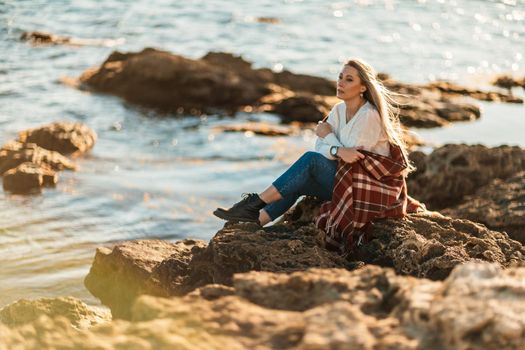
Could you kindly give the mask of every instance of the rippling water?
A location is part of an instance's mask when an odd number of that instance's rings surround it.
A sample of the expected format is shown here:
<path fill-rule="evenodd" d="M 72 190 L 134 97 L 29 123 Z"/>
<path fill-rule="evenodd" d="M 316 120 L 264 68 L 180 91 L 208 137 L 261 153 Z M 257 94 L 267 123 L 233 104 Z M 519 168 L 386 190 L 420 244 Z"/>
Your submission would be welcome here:
<path fill-rule="evenodd" d="M 20 130 L 57 120 L 82 121 L 97 131 L 99 140 L 91 153 L 76 160 L 80 169 L 76 172 L 61 172 L 58 187 L 34 196 L 17 196 L 0 192 L 0 306 L 23 297 L 74 295 L 90 303 L 97 303 L 83 287 L 82 280 L 88 270 L 97 246 L 128 239 L 153 238 L 175 240 L 185 237 L 208 239 L 223 225 L 210 214 L 215 207 L 236 201 L 241 192 L 261 190 L 286 168 L 296 157 L 313 143 L 312 133 L 307 131 L 292 137 L 271 138 L 239 134 L 217 133 L 213 127 L 235 122 L 213 114 L 202 118 L 173 118 L 130 105 L 115 97 L 80 92 L 58 83 L 62 76 L 77 76 L 87 68 L 98 65 L 114 50 L 135 51 L 147 47 L 158 47 L 196 59 L 210 51 L 226 51 L 242 55 L 257 67 L 268 67 L 334 78 L 342 63 L 350 56 L 362 57 L 381 71 L 405 82 L 426 82 L 437 78 L 485 87 L 493 75 L 507 72 L 519 77 L 525 75 L 525 1 L 374 1 L 370 0 L 340 1 L 233 1 L 217 0 L 177 2 L 164 0 L 148 1 L 0 1 L 0 143 L 13 139 Z M 483 143 L 488 145 L 517 144 L 524 146 L 525 112 L 523 106 L 477 102 L 482 106 L 483 115 L 480 121 L 437 130 L 418 130 L 423 137 L 434 144 L 449 142 Z M 105 39 L 105 46 L 32 46 L 19 40 L 21 32 L 39 30 L 82 39 Z M 236 120 L 260 119 L 277 122 L 275 117 L 263 114 L 249 115 L 240 113 Z M 258 23 L 257 17 L 276 17 L 278 24 Z"/>

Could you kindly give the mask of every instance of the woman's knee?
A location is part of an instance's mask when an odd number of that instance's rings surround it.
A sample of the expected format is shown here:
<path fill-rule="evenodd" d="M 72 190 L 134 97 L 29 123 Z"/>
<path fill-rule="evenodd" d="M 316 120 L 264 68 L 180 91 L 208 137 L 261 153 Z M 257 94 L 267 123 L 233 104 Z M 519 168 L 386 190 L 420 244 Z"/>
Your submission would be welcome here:
<path fill-rule="evenodd" d="M 313 151 L 307 151 L 301 156 L 301 160 L 305 163 L 309 165 L 318 162 L 320 159 L 320 157 L 324 157 L 323 155 L 317 152 Z"/>

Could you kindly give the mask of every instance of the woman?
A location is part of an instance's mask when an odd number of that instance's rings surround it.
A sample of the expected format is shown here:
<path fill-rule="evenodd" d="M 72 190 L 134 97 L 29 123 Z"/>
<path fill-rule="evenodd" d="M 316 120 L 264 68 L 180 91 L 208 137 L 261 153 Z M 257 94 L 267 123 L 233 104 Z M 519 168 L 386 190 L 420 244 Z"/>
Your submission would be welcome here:
<path fill-rule="evenodd" d="M 408 159 L 406 147 L 401 136 L 400 124 L 394 112 L 392 93 L 385 89 L 376 78 L 376 74 L 372 67 L 360 59 L 351 59 L 343 67 L 337 79 L 337 97 L 343 101 L 333 107 L 328 116 L 327 121 L 318 123 L 315 131 L 317 136 L 315 152 L 309 151 L 304 154 L 282 175 L 270 186 L 259 194 L 254 193 L 245 195 L 242 200 L 229 209 L 218 209 L 213 213 L 220 218 L 230 221 L 256 222 L 263 226 L 277 218 L 289 209 L 301 195 L 315 196 L 325 201 L 333 200 L 335 182 L 345 180 L 336 176 L 336 172 L 346 165 L 350 169 L 361 160 L 377 157 L 388 160 L 394 151 L 397 157 L 395 169 L 400 173 L 393 174 L 405 184 L 404 178 L 412 169 Z M 327 219 L 325 214 L 325 220 L 317 224 L 326 230 L 336 221 Z M 395 199 L 405 201 L 401 196 L 402 188 Z M 330 207 L 325 207 L 325 213 L 330 211 Z"/>

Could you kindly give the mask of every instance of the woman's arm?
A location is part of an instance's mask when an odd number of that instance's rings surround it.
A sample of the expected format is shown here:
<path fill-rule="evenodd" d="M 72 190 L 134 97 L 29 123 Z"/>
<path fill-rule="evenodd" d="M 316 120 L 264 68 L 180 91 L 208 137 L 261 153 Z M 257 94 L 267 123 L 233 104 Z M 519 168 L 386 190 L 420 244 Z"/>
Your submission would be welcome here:
<path fill-rule="evenodd" d="M 329 159 L 334 160 L 335 158 L 329 154 L 330 147 L 334 146 L 343 147 L 343 144 L 339 140 L 333 131 L 338 127 L 339 123 L 337 119 L 337 105 L 332 108 L 329 114 L 326 122 L 319 124 L 316 129 L 316 133 L 318 137 L 316 139 L 314 150 Z"/>

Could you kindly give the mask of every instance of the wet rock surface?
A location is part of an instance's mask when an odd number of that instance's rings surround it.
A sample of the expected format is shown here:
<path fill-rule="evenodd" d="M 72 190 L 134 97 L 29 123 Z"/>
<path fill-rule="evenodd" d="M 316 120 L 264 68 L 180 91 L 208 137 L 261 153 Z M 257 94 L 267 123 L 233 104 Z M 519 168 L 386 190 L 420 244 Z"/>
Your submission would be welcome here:
<path fill-rule="evenodd" d="M 463 201 L 458 205 L 442 210 L 443 213 L 452 217 L 465 218 L 477 222 L 482 223 L 495 230 L 507 232 L 510 237 L 525 244 L 525 172 L 522 171 L 504 180 L 500 179 L 496 179 L 479 189 L 473 194 L 465 197 Z"/>
<path fill-rule="evenodd" d="M 250 62 L 228 53 L 212 52 L 197 60 L 190 59 L 164 51 L 148 48 L 140 52 L 134 53 L 113 52 L 100 67 L 87 70 L 78 80 L 84 88 L 119 96 L 133 103 L 181 114 L 195 114 L 224 112 L 232 114 L 239 110 L 272 112 L 280 115 L 284 123 L 295 121 L 310 123 L 320 121 L 337 101 L 335 97 L 335 82 L 324 78 L 292 73 L 288 71 L 274 72 L 267 68 L 253 69 Z M 403 95 L 398 97 L 402 124 L 411 127 L 433 127 L 444 126 L 451 122 L 475 120 L 481 116 L 479 107 L 458 97 L 467 96 L 485 100 L 512 102 L 524 102 L 512 96 L 497 92 L 484 93 L 476 90 L 471 90 L 446 82 L 436 82 L 424 85 L 406 84 L 395 81 L 386 74 L 379 74 L 385 86 Z"/>
<path fill-rule="evenodd" d="M 42 317 L 30 323 L 9 328 L 0 324 L 0 333 L 7 347 L 46 348 L 60 344 L 64 349 L 121 348 L 148 349 L 152 348 L 205 349 L 292 349 L 476 349 L 519 349 L 525 346 L 524 330 L 525 268 L 511 268 L 503 270 L 495 264 L 481 263 L 469 263 L 456 267 L 447 279 L 441 282 L 396 275 L 392 269 L 370 266 L 352 271 L 341 269 L 310 269 L 289 274 L 268 272 L 250 272 L 235 275 L 232 287 L 221 288 L 217 285 L 198 289 L 184 297 L 164 298 L 143 295 L 134 302 L 130 321 L 119 320 L 81 330 L 74 329 L 67 319 Z M 206 289 L 224 290 L 211 299 L 204 297 Z"/>
<path fill-rule="evenodd" d="M 464 196 L 472 194 L 494 179 L 505 179 L 525 169 L 525 151 L 519 147 L 502 146 L 491 148 L 480 145 L 472 145 L 450 144 L 436 149 L 429 155 L 425 155 L 420 152 L 411 153 L 411 158 L 419 169 L 409 176 L 407 182 L 410 195 L 426 204 L 429 209 L 440 209 L 458 204 L 463 200 Z"/>

